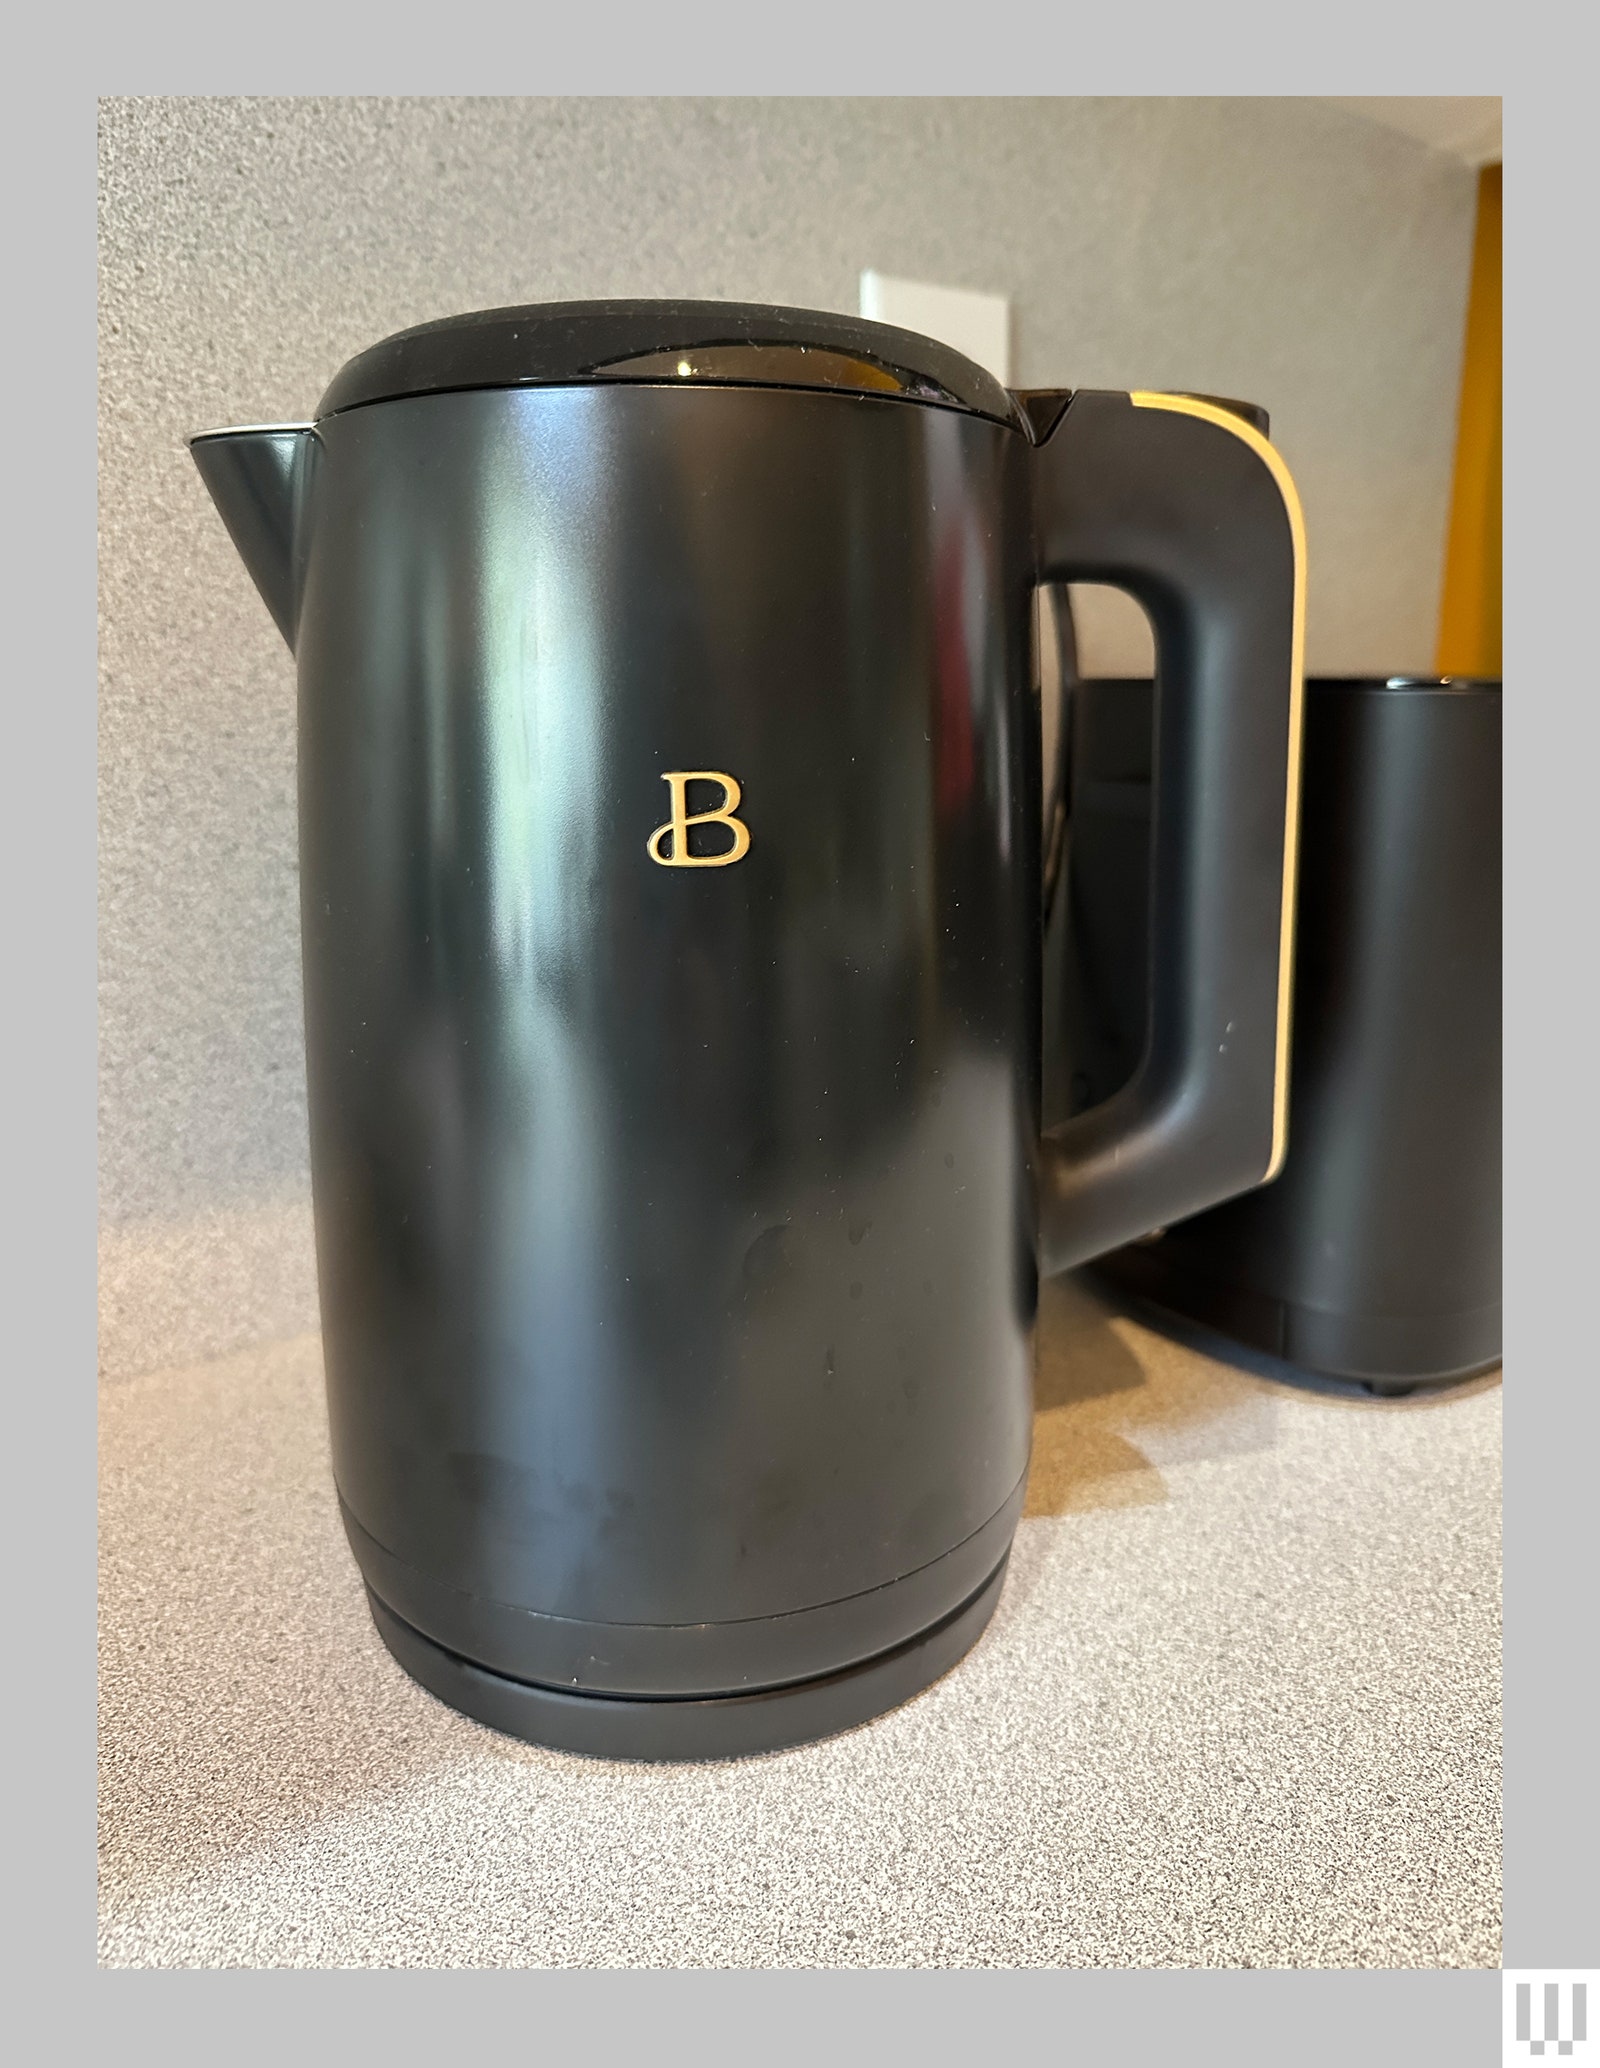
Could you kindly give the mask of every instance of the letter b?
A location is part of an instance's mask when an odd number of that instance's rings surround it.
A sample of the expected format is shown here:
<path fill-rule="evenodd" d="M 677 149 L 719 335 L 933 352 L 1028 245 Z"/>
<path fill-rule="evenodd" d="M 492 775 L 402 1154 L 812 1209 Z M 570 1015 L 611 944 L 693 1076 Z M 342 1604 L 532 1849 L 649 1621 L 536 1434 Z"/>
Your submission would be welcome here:
<path fill-rule="evenodd" d="M 652 861 L 664 867 L 723 867 L 740 860 L 750 847 L 749 829 L 735 814 L 741 799 L 741 785 L 731 776 L 720 772 L 700 770 L 665 772 L 662 779 L 668 784 L 671 802 L 671 819 L 654 830 L 646 845 Z M 732 836 L 732 846 L 708 856 L 689 853 L 688 828 L 704 824 L 726 825 Z M 690 814 L 687 809 L 687 785 L 695 780 L 720 785 L 725 795 L 719 808 Z M 664 851 L 664 839 L 670 835 L 670 852 Z"/>

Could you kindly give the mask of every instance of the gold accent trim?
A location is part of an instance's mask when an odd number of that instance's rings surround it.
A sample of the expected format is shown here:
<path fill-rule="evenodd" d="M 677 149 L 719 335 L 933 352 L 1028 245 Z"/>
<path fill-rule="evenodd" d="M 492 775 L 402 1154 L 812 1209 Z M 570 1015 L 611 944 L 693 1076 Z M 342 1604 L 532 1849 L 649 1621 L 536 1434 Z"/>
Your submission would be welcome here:
<path fill-rule="evenodd" d="M 1129 397 L 1134 407 L 1160 409 L 1201 419 L 1245 442 L 1268 469 L 1282 497 L 1290 526 L 1294 563 L 1294 585 L 1287 785 L 1272 1148 L 1263 1184 L 1278 1175 L 1287 1153 L 1290 1031 L 1299 839 L 1301 759 L 1304 695 L 1306 537 L 1302 507 L 1292 476 L 1277 449 L 1248 421 L 1214 405 L 1181 395 L 1136 390 Z"/>
<path fill-rule="evenodd" d="M 650 859 L 663 867 L 725 867 L 740 860 L 749 851 L 750 834 L 745 822 L 735 816 L 742 799 L 741 785 L 729 774 L 707 770 L 664 772 L 662 778 L 669 786 L 672 814 L 668 821 L 654 830 L 646 844 Z M 687 837 L 689 826 L 714 823 L 727 826 L 732 835 L 732 846 L 708 857 L 690 854 Z M 716 783 L 724 790 L 724 802 L 714 810 L 692 813 L 687 810 L 686 794 L 688 783 L 696 781 Z M 672 835 L 672 853 L 663 852 L 663 836 Z"/>

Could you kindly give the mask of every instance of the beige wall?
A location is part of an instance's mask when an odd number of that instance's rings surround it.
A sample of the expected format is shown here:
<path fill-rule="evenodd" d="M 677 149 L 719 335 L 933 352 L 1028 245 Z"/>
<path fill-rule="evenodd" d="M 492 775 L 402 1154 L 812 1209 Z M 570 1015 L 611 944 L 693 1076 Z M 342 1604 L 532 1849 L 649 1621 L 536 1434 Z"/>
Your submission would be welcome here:
<path fill-rule="evenodd" d="M 1316 101 L 988 100 L 964 101 L 105 101 L 100 133 L 101 1027 L 102 1368 L 120 1374 L 314 1326 L 297 946 L 292 667 L 186 457 L 184 435 L 217 424 L 304 417 L 343 358 L 394 328 L 479 305 L 592 295 L 695 294 L 853 310 L 861 267 L 1010 294 L 1019 383 L 1197 388 L 1262 401 L 1304 493 L 1312 557 L 1309 657 L 1313 670 L 1426 668 L 1434 645 L 1473 214 L 1473 173 L 1457 162 Z M 1138 654 L 1111 619 L 1090 659 L 1112 668 Z"/>

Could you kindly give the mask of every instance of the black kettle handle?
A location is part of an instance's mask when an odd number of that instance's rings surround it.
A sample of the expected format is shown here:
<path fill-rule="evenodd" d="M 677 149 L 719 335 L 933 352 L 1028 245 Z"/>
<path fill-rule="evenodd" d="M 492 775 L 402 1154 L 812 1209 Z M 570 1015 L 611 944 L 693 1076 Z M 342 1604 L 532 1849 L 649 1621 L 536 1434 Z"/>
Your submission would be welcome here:
<path fill-rule="evenodd" d="M 1128 590 L 1148 611 L 1156 639 L 1156 676 L 1149 1012 L 1144 1057 L 1132 1080 L 1110 1099 L 1054 1129 L 1042 1143 L 1040 1269 L 1056 1272 L 1249 1189 L 1277 1174 L 1286 1151 L 1291 969 L 1302 703 L 1305 543 L 1299 500 L 1284 461 L 1255 425 L 1210 401 L 1181 395 L 1078 391 L 1032 454 L 1038 580 L 1105 582 Z"/>

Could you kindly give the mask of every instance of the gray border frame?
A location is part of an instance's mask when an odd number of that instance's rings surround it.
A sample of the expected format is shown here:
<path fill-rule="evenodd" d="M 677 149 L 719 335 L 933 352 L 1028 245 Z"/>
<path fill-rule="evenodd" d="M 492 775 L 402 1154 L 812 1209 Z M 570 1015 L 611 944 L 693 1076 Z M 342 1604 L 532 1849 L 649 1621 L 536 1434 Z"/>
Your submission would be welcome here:
<path fill-rule="evenodd" d="M 1588 1364 L 1590 1065 L 1582 947 L 1594 862 L 1589 774 L 1596 715 L 1568 600 L 1589 593 L 1573 444 L 1592 439 L 1582 384 L 1562 398 L 1551 353 L 1588 334 L 1575 209 L 1583 131 L 1575 94 L 1532 79 L 1544 45 L 1505 65 L 1458 23 L 1453 84 L 1483 85 L 1486 70 L 1530 79 L 1511 99 L 1518 154 L 1511 209 L 1516 313 L 1507 328 L 1508 503 L 1519 516 L 1507 557 L 1507 616 L 1517 635 L 1508 747 L 1507 1122 L 1509 1436 L 1507 1444 L 1507 1961 L 1529 1966 L 1593 1964 L 1593 1793 L 1582 1789 L 1594 1534 L 1588 1489 L 1597 1409 Z M 75 1978 L 93 1943 L 81 1875 L 91 1811 L 78 1797 L 92 1663 L 76 1604 L 92 1583 L 92 1547 L 76 1491 L 93 1361 L 92 1225 L 77 1246 L 78 1212 L 93 1223 L 92 1036 L 74 1001 L 94 984 L 87 932 L 94 891 L 82 771 L 93 762 L 92 574 L 76 558 L 92 476 L 92 332 L 74 316 L 91 291 L 82 235 L 94 108 L 89 89 L 18 94 L 12 140 L 27 310 L 11 327 L 33 403 L 12 424 L 17 486 L 28 499 L 17 548 L 21 572 L 13 746 L 19 768 L 7 830 L 15 928 L 24 945 L 11 1018 L 14 1123 L 25 1166 L 11 1228 L 17 1286 L 50 1290 L 15 1303 L 23 1334 L 13 1395 L 13 1562 L 26 1575 L 19 1659 L 56 1661 L 18 1674 L 24 1806 L 34 1824 L 19 1972 Z M 1066 2058 L 1178 2059 L 1216 2047 L 1223 2059 L 1304 2060 L 1492 2059 L 1499 1984 L 1490 1974 L 1402 1975 L 1041 1974 L 926 1978 L 552 1977 L 474 1997 L 465 2022 L 544 2042 L 603 2023 L 613 2043 L 747 2050 L 751 2004 L 767 2010 L 762 2052 L 807 2052 L 843 2026 L 849 2054 L 938 2034 L 947 2055 L 1027 2024 Z M 466 2000 L 414 1985 L 380 2014 L 381 1998 L 321 1983 L 264 2013 L 207 1981 L 149 2006 L 174 2040 L 176 2015 L 248 2059 L 298 2038 L 320 2057 L 344 2045 L 370 2053 L 386 2025 L 412 2055 L 435 2042 L 460 2052 Z M 611 19 L 584 59 L 540 41 L 537 84 L 545 91 L 688 83 L 696 90 L 841 90 L 838 54 L 789 50 L 761 65 L 734 48 L 700 60 L 665 16 L 654 46 L 630 34 L 623 54 Z M 869 25 L 852 18 L 854 89 L 1036 90 L 1050 78 L 1050 36 L 988 19 L 979 52 L 936 36 L 918 57 L 891 22 L 874 50 Z M 1351 47 L 1384 53 L 1354 79 L 1435 77 L 1434 17 L 1347 7 L 1296 32 L 1329 53 L 1327 84 L 1346 84 Z M 1249 56 L 1257 24 L 1208 11 L 1186 31 L 1174 9 L 1154 85 L 1225 84 L 1282 67 Z M 196 71 L 162 59 L 159 27 L 144 18 L 95 48 L 102 84 Z M 1081 91 L 1114 79 L 1113 24 L 1061 23 L 1059 81 Z M 122 1977 L 56 1995 L 58 2017 L 86 2004 L 128 2038 L 140 2022 Z M 322 74 L 390 71 L 389 63 L 330 59 L 330 21 L 307 12 L 304 28 L 274 22 L 277 48 L 316 50 Z M 240 52 L 260 25 L 237 18 Z M 789 2027 L 786 2004 L 811 2016 Z"/>
<path fill-rule="evenodd" d="M 1570 257 L 1589 229 L 1574 206 L 1587 174 L 1583 117 L 1575 90 L 1531 89 L 1508 98 L 1518 157 L 1510 188 L 1505 357 L 1506 624 L 1515 661 L 1507 697 L 1505 1029 L 1506 1365 L 1510 1374 L 1505 1421 L 1505 1966 L 1527 1968 L 1593 1967 L 1597 1962 L 1594 1611 L 1597 1558 L 1594 1466 L 1600 1430 L 1594 1351 L 1597 1217 L 1589 1166 L 1596 1137 L 1593 1047 L 1596 832 L 1593 779 L 1600 729 L 1577 612 L 1593 591 L 1593 513 L 1584 491 L 1596 468 L 1594 423 L 1581 378 L 1565 385 L 1566 340 L 1592 334 L 1593 286 Z"/>

